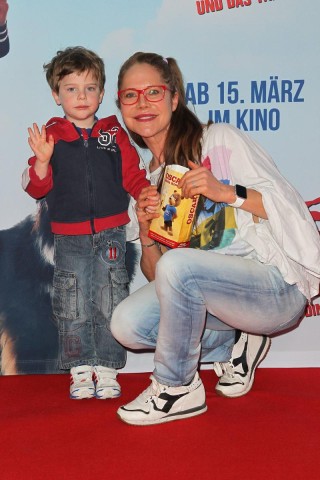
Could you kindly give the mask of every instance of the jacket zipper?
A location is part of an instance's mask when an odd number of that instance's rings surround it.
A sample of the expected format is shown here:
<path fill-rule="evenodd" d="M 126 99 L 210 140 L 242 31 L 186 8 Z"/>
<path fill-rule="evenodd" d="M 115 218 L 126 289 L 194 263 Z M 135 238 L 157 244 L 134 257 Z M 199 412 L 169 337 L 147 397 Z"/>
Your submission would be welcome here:
<path fill-rule="evenodd" d="M 94 219 L 94 203 L 93 188 L 92 173 L 89 155 L 88 151 L 89 141 L 88 133 L 87 133 L 86 129 L 81 129 L 81 135 L 85 149 L 86 162 L 88 177 L 89 200 L 90 222 L 92 233 L 93 234 L 95 234 Z"/>

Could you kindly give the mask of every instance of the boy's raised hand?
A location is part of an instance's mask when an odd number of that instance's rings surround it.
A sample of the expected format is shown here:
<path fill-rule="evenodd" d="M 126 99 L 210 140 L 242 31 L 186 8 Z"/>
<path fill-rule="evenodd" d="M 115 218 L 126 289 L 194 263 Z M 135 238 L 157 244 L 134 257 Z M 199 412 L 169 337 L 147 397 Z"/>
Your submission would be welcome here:
<path fill-rule="evenodd" d="M 37 160 L 40 164 L 47 165 L 49 164 L 54 148 L 54 138 L 50 135 L 47 141 L 46 136 L 46 130 L 44 124 L 42 127 L 40 132 L 38 127 L 36 123 L 34 123 L 32 128 L 28 128 L 29 137 L 28 142 L 34 154 L 37 158 Z"/>
<path fill-rule="evenodd" d="M 42 127 L 40 132 L 38 127 L 36 123 L 34 123 L 32 128 L 28 128 L 29 137 L 28 142 L 33 152 L 36 157 L 36 161 L 34 166 L 36 174 L 38 175 L 40 179 L 45 178 L 48 172 L 49 163 L 54 149 L 54 140 L 52 135 L 50 135 L 47 141 L 46 134 L 46 129 L 44 125 Z"/>
<path fill-rule="evenodd" d="M 5 24 L 8 10 L 9 6 L 8 8 L 7 0 L 0 0 L 0 25 L 4 25 Z"/>

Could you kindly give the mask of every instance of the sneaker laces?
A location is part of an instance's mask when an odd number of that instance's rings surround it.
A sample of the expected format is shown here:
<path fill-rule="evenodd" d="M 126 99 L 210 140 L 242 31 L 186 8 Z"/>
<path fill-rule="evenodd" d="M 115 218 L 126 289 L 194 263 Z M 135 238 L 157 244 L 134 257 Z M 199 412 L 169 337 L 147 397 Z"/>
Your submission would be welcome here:
<path fill-rule="evenodd" d="M 229 378 L 234 378 L 234 367 L 233 363 L 229 360 L 228 362 L 215 362 L 213 365 L 213 369 L 219 378 L 220 377 L 225 376 Z"/>
<path fill-rule="evenodd" d="M 94 374 L 97 378 L 97 380 L 103 384 L 103 385 L 112 387 L 114 386 L 118 387 L 119 386 L 117 380 L 116 382 L 117 372 L 113 369 L 102 369 L 104 370 L 97 368 L 99 369 L 95 369 Z"/>
<path fill-rule="evenodd" d="M 83 366 L 85 367 L 77 367 L 71 370 L 71 376 L 74 383 L 91 382 L 92 380 L 92 371 L 91 367 Z"/>
<path fill-rule="evenodd" d="M 151 400 L 155 397 L 159 395 L 161 391 L 165 390 L 165 386 L 159 383 L 153 375 L 151 375 L 150 378 L 152 383 L 138 396 L 137 401 L 138 399 L 145 403 L 150 403 Z"/>
<path fill-rule="evenodd" d="M 184 389 L 184 393 L 192 388 L 193 385 L 200 385 L 201 381 L 197 373 L 189 385 L 180 385 L 176 387 L 172 386 L 172 387 L 162 384 L 156 380 L 156 379 L 152 374 L 150 377 L 152 383 L 150 384 L 148 388 L 141 393 L 138 398 L 142 401 L 146 403 L 150 402 L 153 398 L 159 396 L 163 392 L 167 391 L 168 389 L 177 390 Z M 181 394 L 176 391 L 172 394 Z"/>

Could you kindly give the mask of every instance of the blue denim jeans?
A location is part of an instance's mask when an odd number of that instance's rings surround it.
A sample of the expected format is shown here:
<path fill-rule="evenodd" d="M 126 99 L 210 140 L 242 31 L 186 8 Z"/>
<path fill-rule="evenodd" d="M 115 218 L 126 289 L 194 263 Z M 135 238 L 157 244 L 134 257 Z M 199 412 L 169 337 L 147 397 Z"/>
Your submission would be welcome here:
<path fill-rule="evenodd" d="M 83 364 L 94 365 L 101 365 L 113 368 L 120 368 L 124 366 L 126 361 L 126 351 L 114 338 L 110 330 L 110 321 L 115 306 L 128 296 L 128 277 L 125 265 L 125 252 L 126 244 L 124 227 L 118 227 L 95 234 L 74 236 L 55 235 L 54 241 L 55 249 L 55 266 L 53 284 L 53 313 L 59 329 L 60 357 L 60 369 L 66 369 Z"/>
<path fill-rule="evenodd" d="M 256 334 L 273 334 L 296 324 L 304 313 L 306 299 L 295 285 L 287 284 L 277 268 L 240 257 L 219 254 L 209 251 L 190 249 L 175 249 L 165 253 L 157 264 L 155 281 L 141 288 L 118 305 L 113 315 L 111 326 L 114 336 L 126 347 L 134 349 L 155 348 L 155 366 L 154 375 L 160 383 L 173 386 L 184 384 L 192 380 L 197 368 L 199 361 L 228 361 L 234 341 L 234 329 Z"/>

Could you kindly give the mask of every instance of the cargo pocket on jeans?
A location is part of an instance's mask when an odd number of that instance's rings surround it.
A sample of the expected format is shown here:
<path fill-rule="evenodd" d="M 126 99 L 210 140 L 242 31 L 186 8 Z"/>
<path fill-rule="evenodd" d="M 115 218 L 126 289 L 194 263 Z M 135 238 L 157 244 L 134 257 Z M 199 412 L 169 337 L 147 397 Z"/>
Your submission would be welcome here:
<path fill-rule="evenodd" d="M 77 304 L 76 277 L 74 273 L 66 272 L 59 270 L 55 270 L 53 280 L 53 300 L 52 304 L 53 310 L 53 314 L 60 319 L 74 320 L 78 317 Z"/>

